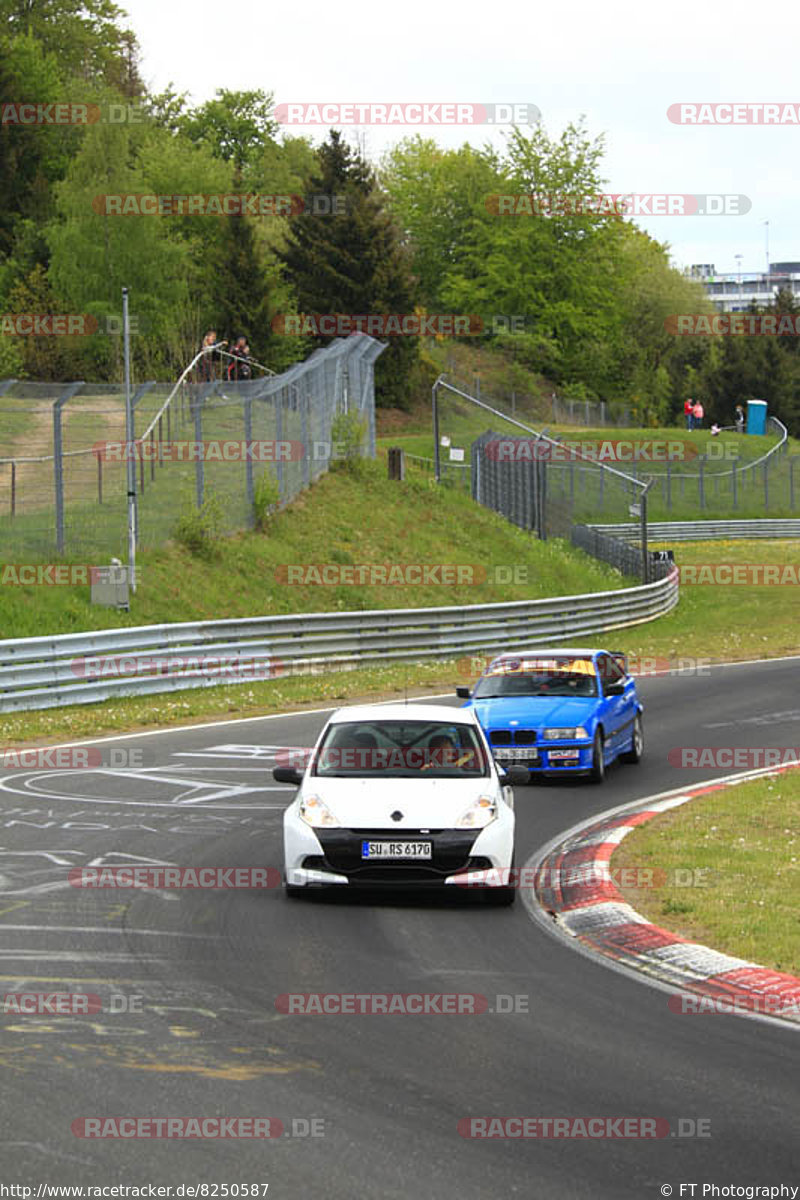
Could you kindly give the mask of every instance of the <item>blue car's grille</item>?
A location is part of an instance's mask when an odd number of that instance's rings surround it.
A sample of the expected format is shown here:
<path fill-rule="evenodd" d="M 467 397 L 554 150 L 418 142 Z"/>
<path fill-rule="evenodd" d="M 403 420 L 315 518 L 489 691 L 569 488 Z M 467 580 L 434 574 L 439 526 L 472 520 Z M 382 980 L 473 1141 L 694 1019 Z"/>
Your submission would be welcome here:
<path fill-rule="evenodd" d="M 536 743 L 537 739 L 536 731 L 528 729 L 516 729 L 515 731 L 494 729 L 490 731 L 490 741 L 492 745 L 501 746 L 509 746 L 513 744 L 520 745 L 532 745 Z"/>

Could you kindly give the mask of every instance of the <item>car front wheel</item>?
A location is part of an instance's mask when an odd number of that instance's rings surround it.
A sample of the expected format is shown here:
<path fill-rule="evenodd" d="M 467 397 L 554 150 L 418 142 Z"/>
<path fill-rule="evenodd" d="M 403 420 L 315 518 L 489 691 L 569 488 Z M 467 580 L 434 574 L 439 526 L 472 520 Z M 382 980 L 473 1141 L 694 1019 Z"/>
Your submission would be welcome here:
<path fill-rule="evenodd" d="M 598 784 L 602 783 L 605 777 L 604 744 L 602 732 L 598 729 L 595 733 L 593 745 L 592 760 L 592 764 L 590 772 L 590 778 L 593 783 Z"/>

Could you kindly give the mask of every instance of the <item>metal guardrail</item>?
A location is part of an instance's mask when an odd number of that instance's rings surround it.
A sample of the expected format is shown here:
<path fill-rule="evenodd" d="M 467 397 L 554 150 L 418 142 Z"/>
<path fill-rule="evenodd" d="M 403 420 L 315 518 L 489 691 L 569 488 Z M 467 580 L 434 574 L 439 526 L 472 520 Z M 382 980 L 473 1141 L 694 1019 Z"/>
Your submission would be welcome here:
<path fill-rule="evenodd" d="M 378 662 L 436 657 L 443 658 L 522 645 L 539 645 L 599 634 L 651 620 L 671 610 L 678 601 L 678 571 L 650 584 L 621 590 L 539 600 L 471 606 L 294 615 L 152 626 L 0 641 L 0 712 L 25 711 L 253 680 L 289 674 L 312 674 L 324 668 L 349 669 Z"/>
<path fill-rule="evenodd" d="M 746 538 L 800 538 L 800 518 L 756 518 L 756 519 L 660 522 L 648 522 L 648 536 L 650 541 L 680 541 Z M 639 538 L 639 523 L 595 524 L 588 527 L 603 534 L 628 539 Z"/>

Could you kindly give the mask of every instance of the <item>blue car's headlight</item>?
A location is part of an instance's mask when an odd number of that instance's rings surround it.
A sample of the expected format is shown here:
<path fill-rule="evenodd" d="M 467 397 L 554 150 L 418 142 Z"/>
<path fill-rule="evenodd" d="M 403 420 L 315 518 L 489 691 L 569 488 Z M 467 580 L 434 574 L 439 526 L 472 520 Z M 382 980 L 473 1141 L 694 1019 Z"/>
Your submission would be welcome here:
<path fill-rule="evenodd" d="M 552 728 L 543 730 L 543 740 L 589 740 L 589 735 L 584 727 L 570 727 L 568 728 Z"/>

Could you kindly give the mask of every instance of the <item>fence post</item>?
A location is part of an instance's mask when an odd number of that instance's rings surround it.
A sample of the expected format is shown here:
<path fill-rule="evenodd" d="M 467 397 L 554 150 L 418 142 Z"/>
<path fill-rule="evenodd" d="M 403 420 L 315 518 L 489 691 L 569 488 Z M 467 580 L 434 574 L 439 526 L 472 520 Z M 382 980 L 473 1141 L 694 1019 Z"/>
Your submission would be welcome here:
<path fill-rule="evenodd" d="M 160 416 L 158 422 L 158 457 L 159 465 L 163 467 L 164 463 L 163 456 L 163 416 Z"/>
<path fill-rule="evenodd" d="M 794 472 L 795 456 L 791 456 L 789 460 L 789 479 L 790 501 L 790 508 L 794 510 Z M 13 514 L 13 463 L 12 465 L 12 516 Z"/>
<path fill-rule="evenodd" d="M 705 456 L 701 455 L 698 461 L 699 468 L 698 485 L 699 507 L 704 510 L 705 507 L 705 483 L 704 478 L 705 460 Z"/>
<path fill-rule="evenodd" d="M 204 502 L 204 466 L 202 450 L 198 450 L 196 454 L 195 466 L 196 506 L 199 511 L 202 507 Z M 201 391 L 195 398 L 194 409 L 194 439 L 197 446 L 202 446 L 203 435 L 202 428 L 202 408 L 205 396 Z"/>
<path fill-rule="evenodd" d="M 64 519 L 63 454 L 61 412 L 63 407 L 72 396 L 84 385 L 84 380 L 68 385 L 66 389 L 53 403 L 53 449 L 56 535 L 56 544 L 58 553 L 63 555 L 65 546 Z"/>
<path fill-rule="evenodd" d="M 280 444 L 283 440 L 283 406 L 282 399 L 285 387 L 280 389 L 276 392 L 274 397 L 275 409 L 275 418 L 276 442 Z M 282 501 L 285 495 L 284 480 L 284 465 L 283 460 L 279 458 L 276 464 L 276 475 L 278 484 L 280 501 Z"/>
<path fill-rule="evenodd" d="M 769 502 L 768 471 L 769 460 L 766 460 L 763 465 L 764 477 L 764 502 L 765 512 L 768 508 Z"/>
<path fill-rule="evenodd" d="M 648 549 L 647 526 L 647 492 L 650 485 L 647 483 L 640 497 L 641 535 L 642 561 L 642 580 L 643 584 L 649 584 L 649 564 Z"/>
<path fill-rule="evenodd" d="M 672 470 L 672 465 L 671 460 L 667 460 L 666 471 L 666 503 L 668 511 L 671 511 L 672 507 L 672 482 L 671 478 Z"/>
<path fill-rule="evenodd" d="M 103 501 L 102 492 L 102 451 L 98 450 L 96 453 L 97 461 L 98 500 L 98 504 L 102 505 Z"/>
<path fill-rule="evenodd" d="M 250 451 L 252 444 L 252 400 L 250 395 L 245 395 L 243 402 L 243 415 L 245 446 L 245 474 L 246 496 L 248 508 L 248 522 L 251 526 L 255 524 L 254 501 L 254 479 L 252 455 Z"/>
<path fill-rule="evenodd" d="M 738 507 L 737 486 L 737 470 L 736 461 L 732 460 L 732 502 L 734 511 Z"/>
<path fill-rule="evenodd" d="M 303 482 L 306 487 L 310 484 L 310 475 L 311 461 L 308 434 L 308 412 L 309 404 L 307 387 L 302 392 L 299 396 L 300 415 L 301 423 L 301 440 L 303 448 Z"/>

